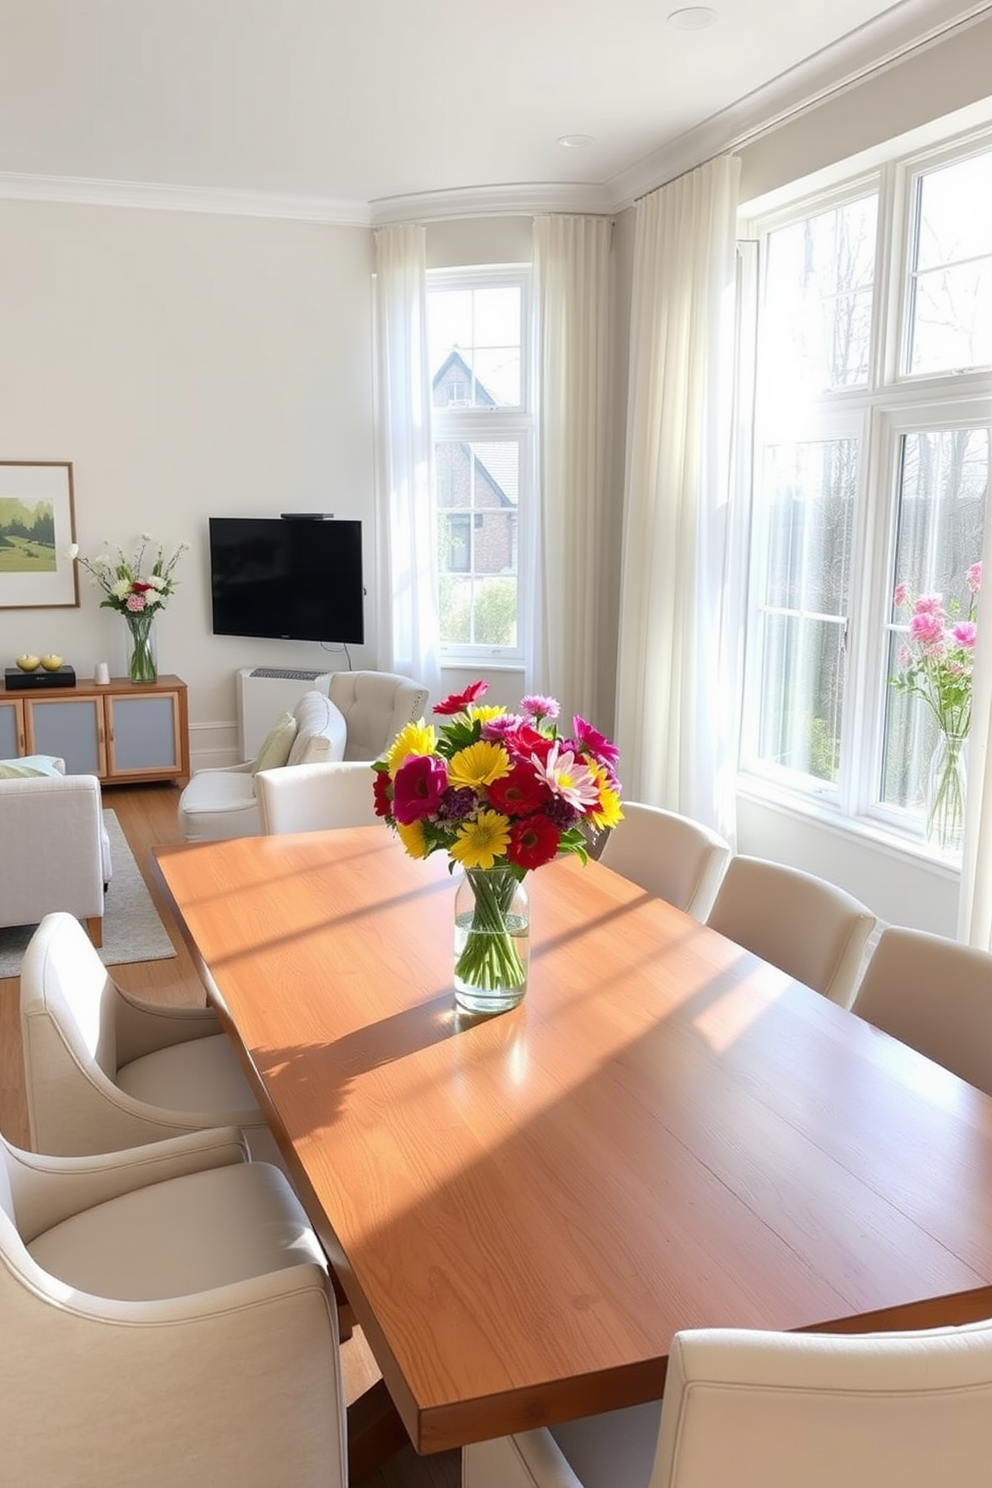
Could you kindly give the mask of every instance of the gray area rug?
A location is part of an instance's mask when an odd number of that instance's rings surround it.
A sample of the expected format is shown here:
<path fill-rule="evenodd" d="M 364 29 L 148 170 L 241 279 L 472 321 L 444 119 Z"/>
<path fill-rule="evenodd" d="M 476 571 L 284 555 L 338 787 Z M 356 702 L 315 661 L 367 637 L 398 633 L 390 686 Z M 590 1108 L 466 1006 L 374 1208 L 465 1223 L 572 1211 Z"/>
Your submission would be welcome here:
<path fill-rule="evenodd" d="M 102 946 L 98 953 L 105 965 L 117 965 L 140 961 L 166 959 L 176 953 L 143 880 L 114 810 L 104 809 L 104 817 L 110 841 L 113 876 L 106 896 Z M 22 958 L 35 926 L 0 928 L 0 978 L 18 975 Z"/>

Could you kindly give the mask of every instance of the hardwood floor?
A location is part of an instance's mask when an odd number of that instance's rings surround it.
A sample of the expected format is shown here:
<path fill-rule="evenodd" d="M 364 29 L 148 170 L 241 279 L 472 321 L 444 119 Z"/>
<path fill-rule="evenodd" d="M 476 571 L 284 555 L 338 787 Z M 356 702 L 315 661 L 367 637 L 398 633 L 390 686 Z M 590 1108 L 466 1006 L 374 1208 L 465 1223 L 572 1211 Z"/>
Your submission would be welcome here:
<path fill-rule="evenodd" d="M 180 934 L 150 871 L 150 850 L 153 845 L 181 841 L 177 819 L 178 789 L 167 784 L 106 788 L 105 801 L 115 812 L 177 952 L 176 958 L 114 967 L 112 976 L 123 988 L 151 1001 L 181 1005 L 204 1005 L 204 989 Z M 14 1145 L 29 1146 L 18 1009 L 18 979 L 0 979 L 0 1130 Z M 370 1488 L 458 1488 L 460 1477 L 460 1454 L 453 1451 L 420 1458 L 408 1444 L 366 1481 Z M 380 1376 L 359 1328 L 341 1349 L 346 1400 L 352 1401 Z"/>

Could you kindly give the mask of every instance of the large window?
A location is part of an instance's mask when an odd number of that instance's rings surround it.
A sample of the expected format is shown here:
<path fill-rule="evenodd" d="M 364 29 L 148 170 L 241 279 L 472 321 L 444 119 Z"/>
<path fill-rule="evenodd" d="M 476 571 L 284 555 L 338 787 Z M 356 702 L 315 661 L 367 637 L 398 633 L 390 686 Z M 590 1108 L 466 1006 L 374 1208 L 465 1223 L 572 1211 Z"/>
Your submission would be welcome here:
<path fill-rule="evenodd" d="M 970 612 L 988 502 L 992 408 L 992 136 L 986 133 L 920 156 L 892 161 L 876 173 L 747 225 L 746 234 L 759 242 L 760 280 L 745 710 L 741 768 L 757 789 L 816 801 L 825 812 L 923 841 L 926 818 L 927 767 L 940 730 L 924 699 L 891 684 L 906 663 L 911 611 L 893 601 L 898 584 L 917 596 L 938 595 L 952 617 Z"/>
<path fill-rule="evenodd" d="M 519 567 L 521 513 L 532 493 L 533 423 L 530 398 L 528 277 L 525 269 L 515 268 L 433 272 L 428 277 L 428 337 L 433 409 L 432 416 L 442 649 L 447 655 L 519 657 L 517 616 L 520 584 L 527 581 Z"/>

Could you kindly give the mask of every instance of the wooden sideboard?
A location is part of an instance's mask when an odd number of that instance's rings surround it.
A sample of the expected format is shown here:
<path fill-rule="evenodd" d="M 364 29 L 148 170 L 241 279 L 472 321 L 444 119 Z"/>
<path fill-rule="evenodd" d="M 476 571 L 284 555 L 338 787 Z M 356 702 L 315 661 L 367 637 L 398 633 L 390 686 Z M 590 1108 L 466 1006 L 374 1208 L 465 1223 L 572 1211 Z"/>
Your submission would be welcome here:
<path fill-rule="evenodd" d="M 67 774 L 96 774 L 104 785 L 171 779 L 184 786 L 190 775 L 187 685 L 175 675 L 162 675 L 153 683 L 133 683 L 126 678 L 113 678 L 106 686 L 82 679 L 73 687 L 12 690 L 0 685 L 0 758 L 14 758 L 28 754 L 49 754 L 65 759 Z"/>

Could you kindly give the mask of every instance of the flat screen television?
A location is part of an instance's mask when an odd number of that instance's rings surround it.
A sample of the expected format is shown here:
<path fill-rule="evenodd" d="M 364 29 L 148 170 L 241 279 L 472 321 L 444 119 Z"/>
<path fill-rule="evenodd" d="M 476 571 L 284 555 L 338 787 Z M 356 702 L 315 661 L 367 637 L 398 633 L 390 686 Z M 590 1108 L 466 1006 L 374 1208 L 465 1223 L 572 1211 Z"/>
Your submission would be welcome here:
<path fill-rule="evenodd" d="M 359 644 L 364 641 L 364 599 L 361 522 L 357 520 L 310 520 L 252 517 L 210 517 L 209 532 L 213 634 Z"/>

